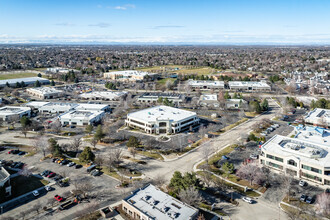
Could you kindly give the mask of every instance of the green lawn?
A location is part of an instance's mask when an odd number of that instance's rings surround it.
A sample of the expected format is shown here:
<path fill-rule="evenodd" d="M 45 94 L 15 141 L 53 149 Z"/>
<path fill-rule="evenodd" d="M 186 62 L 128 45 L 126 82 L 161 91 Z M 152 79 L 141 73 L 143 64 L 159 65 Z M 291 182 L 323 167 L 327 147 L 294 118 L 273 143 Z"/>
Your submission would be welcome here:
<path fill-rule="evenodd" d="M 177 79 L 170 78 L 166 78 L 164 79 L 159 80 L 158 79 L 157 84 L 161 85 L 165 85 L 167 81 L 171 81 L 172 83 Z"/>
<path fill-rule="evenodd" d="M 36 77 L 37 75 L 36 73 L 22 72 L 24 73 L 20 73 L 6 74 L 0 74 L 0 80 L 12 79 L 19 78 L 32 77 Z"/>
<path fill-rule="evenodd" d="M 151 158 L 159 160 L 164 160 L 164 158 L 158 153 L 151 152 L 145 151 L 137 151 L 138 154 Z"/>

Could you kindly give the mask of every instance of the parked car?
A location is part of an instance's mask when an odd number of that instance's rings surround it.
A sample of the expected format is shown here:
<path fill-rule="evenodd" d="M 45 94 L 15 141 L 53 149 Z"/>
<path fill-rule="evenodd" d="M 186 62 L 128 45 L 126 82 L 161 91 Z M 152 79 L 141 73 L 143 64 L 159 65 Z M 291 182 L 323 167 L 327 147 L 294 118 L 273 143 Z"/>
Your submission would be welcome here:
<path fill-rule="evenodd" d="M 100 174 L 100 171 L 97 169 L 94 170 L 90 172 L 92 173 L 89 173 L 93 176 L 96 176 Z"/>
<path fill-rule="evenodd" d="M 52 187 L 47 185 L 46 187 L 45 185 L 45 190 L 48 191 L 52 191 L 54 189 Z"/>
<path fill-rule="evenodd" d="M 251 153 L 250 158 L 255 160 L 258 159 L 258 155 L 254 154 L 252 154 Z"/>
<path fill-rule="evenodd" d="M 248 203 L 252 204 L 253 200 L 251 198 L 247 197 L 243 197 L 242 200 Z"/>
<path fill-rule="evenodd" d="M 75 169 L 78 169 L 82 167 L 82 165 L 78 164 L 76 164 L 75 167 Z"/>
<path fill-rule="evenodd" d="M 61 175 L 57 174 L 54 178 L 55 181 L 61 180 L 63 177 Z"/>
<path fill-rule="evenodd" d="M 71 167 L 75 165 L 75 163 L 73 162 L 71 162 L 66 165 L 69 167 Z"/>
<path fill-rule="evenodd" d="M 56 182 L 58 183 L 57 184 L 61 187 L 65 187 L 69 185 L 67 182 L 64 182 L 60 180 Z"/>
<path fill-rule="evenodd" d="M 51 178 L 53 177 L 57 174 L 52 172 L 48 174 L 47 177 L 50 178 Z"/>
<path fill-rule="evenodd" d="M 58 195 L 55 195 L 54 197 L 57 201 L 61 202 L 65 199 L 64 198 Z"/>
<path fill-rule="evenodd" d="M 48 170 L 44 170 L 41 174 L 41 176 L 44 176 L 45 177 L 47 176 L 52 172 Z"/>
<path fill-rule="evenodd" d="M 21 151 L 17 154 L 20 156 L 25 155 L 27 153 L 23 151 Z"/>
<path fill-rule="evenodd" d="M 22 169 L 24 165 L 24 163 L 20 162 L 18 162 L 18 164 L 17 162 L 13 168 Z"/>
<path fill-rule="evenodd" d="M 307 198 L 306 195 L 302 194 L 300 198 L 300 201 L 305 202 Z"/>
<path fill-rule="evenodd" d="M 313 203 L 313 197 L 309 196 L 308 196 L 306 200 L 306 203 L 311 204 Z"/>
<path fill-rule="evenodd" d="M 52 161 L 54 164 L 56 162 L 57 158 L 53 158 Z"/>
<path fill-rule="evenodd" d="M 69 161 L 67 160 L 62 160 L 60 164 L 63 165 L 65 165 L 69 163 Z"/>
<path fill-rule="evenodd" d="M 302 187 L 307 185 L 307 182 L 302 180 L 299 181 L 299 186 L 303 186 Z"/>
<path fill-rule="evenodd" d="M 39 192 L 36 190 L 31 193 L 36 197 L 40 196 L 39 195 Z"/>

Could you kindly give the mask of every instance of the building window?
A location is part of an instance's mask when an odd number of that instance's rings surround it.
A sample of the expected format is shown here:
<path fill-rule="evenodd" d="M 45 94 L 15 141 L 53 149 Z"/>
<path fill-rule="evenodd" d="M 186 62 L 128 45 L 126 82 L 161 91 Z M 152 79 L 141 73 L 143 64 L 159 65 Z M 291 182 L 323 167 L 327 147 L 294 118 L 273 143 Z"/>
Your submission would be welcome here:
<path fill-rule="evenodd" d="M 276 168 L 282 170 L 283 168 L 283 166 L 270 162 L 269 163 L 267 160 L 266 165 L 272 166 L 270 167 Z"/>
<path fill-rule="evenodd" d="M 291 159 L 287 161 L 287 164 L 293 166 L 297 167 L 297 163 L 293 160 Z"/>
<path fill-rule="evenodd" d="M 320 182 L 322 182 L 322 179 L 316 176 L 315 176 L 302 172 L 302 176 L 307 178 L 310 179 Z"/>
<path fill-rule="evenodd" d="M 267 156 L 267 158 L 281 162 L 283 162 L 283 159 L 269 154 L 267 154 L 266 158 Z"/>
<path fill-rule="evenodd" d="M 326 185 L 330 185 L 330 180 L 326 180 L 325 178 L 324 183 Z"/>
<path fill-rule="evenodd" d="M 322 174 L 322 170 L 320 170 L 316 168 L 305 165 L 302 164 L 302 169 L 308 170 L 316 173 Z"/>

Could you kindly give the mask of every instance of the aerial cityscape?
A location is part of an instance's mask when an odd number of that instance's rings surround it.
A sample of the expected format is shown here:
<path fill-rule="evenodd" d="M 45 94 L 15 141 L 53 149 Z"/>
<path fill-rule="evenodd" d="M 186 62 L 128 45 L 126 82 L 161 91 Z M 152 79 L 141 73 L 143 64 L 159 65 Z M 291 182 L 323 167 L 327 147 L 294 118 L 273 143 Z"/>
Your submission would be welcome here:
<path fill-rule="evenodd" d="M 330 27 L 330 2 L 320 0 L 278 1 L 241 0 L 231 1 L 207 0 L 203 1 L 97 0 L 44 1 L 24 0 L 2 0 L 0 4 L 0 84 L 0 220 L 72 220 L 293 220 L 330 220 Z"/>

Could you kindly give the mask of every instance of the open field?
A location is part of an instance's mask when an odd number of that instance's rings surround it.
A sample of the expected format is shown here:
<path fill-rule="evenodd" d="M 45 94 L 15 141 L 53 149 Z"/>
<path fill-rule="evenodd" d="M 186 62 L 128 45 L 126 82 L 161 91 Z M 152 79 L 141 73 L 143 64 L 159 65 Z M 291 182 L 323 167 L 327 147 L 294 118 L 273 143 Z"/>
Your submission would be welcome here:
<path fill-rule="evenodd" d="M 20 73 L 4 74 L 0 74 L 0 80 L 12 79 L 19 78 L 34 77 L 38 76 L 37 75 L 36 73 L 26 72 L 22 72 L 24 73 Z"/>
<path fill-rule="evenodd" d="M 196 67 L 177 65 L 170 65 L 166 66 L 159 66 L 144 68 L 139 68 L 138 70 L 150 72 L 154 71 L 159 72 L 165 72 L 181 74 L 188 74 L 207 75 L 217 73 L 218 70 L 215 69 L 210 67 Z"/>

